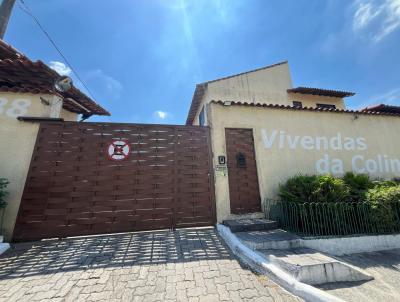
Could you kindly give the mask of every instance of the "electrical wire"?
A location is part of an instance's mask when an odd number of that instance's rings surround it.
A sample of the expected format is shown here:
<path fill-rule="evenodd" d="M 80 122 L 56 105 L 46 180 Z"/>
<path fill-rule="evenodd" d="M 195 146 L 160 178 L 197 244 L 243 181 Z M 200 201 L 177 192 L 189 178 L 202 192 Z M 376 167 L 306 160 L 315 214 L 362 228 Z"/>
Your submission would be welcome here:
<path fill-rule="evenodd" d="M 59 54 L 67 65 L 72 71 L 91 97 L 91 98 L 95 100 L 95 98 L 90 90 L 82 79 L 77 72 L 69 62 L 55 42 L 41 24 L 38 19 L 32 12 L 30 9 L 23 0 L 18 0 L 20 1 L 19 5 L 20 9 L 30 16 L 35 22 Z"/>

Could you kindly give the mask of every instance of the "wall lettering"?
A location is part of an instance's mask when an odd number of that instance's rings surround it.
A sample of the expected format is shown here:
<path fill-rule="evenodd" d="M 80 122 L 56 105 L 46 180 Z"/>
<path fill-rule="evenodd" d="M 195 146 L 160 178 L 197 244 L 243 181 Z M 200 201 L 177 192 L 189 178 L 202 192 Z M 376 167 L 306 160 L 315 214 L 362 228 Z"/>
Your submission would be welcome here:
<path fill-rule="evenodd" d="M 266 149 L 270 149 L 274 147 L 281 149 L 287 148 L 292 150 L 301 149 L 308 151 L 317 150 L 330 151 L 364 151 L 368 149 L 367 140 L 362 137 L 348 137 L 343 135 L 339 132 L 330 137 L 324 136 L 302 136 L 289 134 L 282 130 L 278 130 L 274 129 L 270 131 L 261 128 L 261 133 L 263 144 Z M 356 154 L 351 157 L 351 168 L 354 172 L 359 173 L 375 174 L 380 173 L 391 173 L 400 175 L 400 158 L 390 158 L 385 154 L 378 154 L 368 159 L 364 155 Z M 325 154 L 315 162 L 315 168 L 317 173 L 322 174 L 332 173 L 333 174 L 342 174 L 345 172 L 344 163 L 342 159 L 332 157 L 328 154 Z"/>
<path fill-rule="evenodd" d="M 261 132 L 263 142 L 266 149 L 270 149 L 275 145 L 277 145 L 279 149 L 283 149 L 287 147 L 294 150 L 300 147 L 306 150 L 349 150 L 347 151 L 356 150 L 367 150 L 366 139 L 361 137 L 354 138 L 350 137 L 344 137 L 341 133 L 337 133 L 334 137 L 318 136 L 301 136 L 297 135 L 293 136 L 284 131 L 272 130 L 269 134 L 266 129 L 262 129 Z"/>
<path fill-rule="evenodd" d="M 28 99 L 17 98 L 10 102 L 6 97 L 0 97 L 0 115 L 4 115 L 11 118 L 15 118 L 19 116 L 23 116 L 27 114 L 28 111 L 31 104 L 31 101 Z"/>

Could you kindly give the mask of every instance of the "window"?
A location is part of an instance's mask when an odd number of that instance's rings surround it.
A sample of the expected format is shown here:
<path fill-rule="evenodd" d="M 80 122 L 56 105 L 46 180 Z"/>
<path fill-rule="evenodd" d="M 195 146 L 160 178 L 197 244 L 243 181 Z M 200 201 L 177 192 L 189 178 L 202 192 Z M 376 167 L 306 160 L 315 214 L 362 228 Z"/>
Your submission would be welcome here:
<path fill-rule="evenodd" d="M 298 101 L 293 101 L 293 106 L 297 108 L 302 108 L 303 107 L 302 102 Z"/>
<path fill-rule="evenodd" d="M 199 115 L 199 124 L 200 126 L 204 126 L 205 124 L 205 112 L 204 105 Z"/>
<path fill-rule="evenodd" d="M 328 109 L 336 109 L 336 106 L 332 104 L 323 104 L 317 103 L 317 108 Z"/>

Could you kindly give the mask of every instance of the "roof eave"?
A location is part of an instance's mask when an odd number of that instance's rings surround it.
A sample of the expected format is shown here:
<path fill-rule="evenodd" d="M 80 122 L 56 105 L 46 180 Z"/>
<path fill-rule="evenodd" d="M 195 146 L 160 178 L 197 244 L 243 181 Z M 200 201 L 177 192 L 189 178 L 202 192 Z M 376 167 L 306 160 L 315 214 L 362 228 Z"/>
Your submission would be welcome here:
<path fill-rule="evenodd" d="M 251 70 L 228 76 L 223 77 L 212 80 L 203 83 L 201 84 L 206 84 L 224 80 L 251 73 L 256 72 L 267 69 L 273 68 L 281 65 L 288 64 L 288 62 L 287 60 L 276 63 Z"/>
<path fill-rule="evenodd" d="M 34 62 L 7 43 L 0 39 L 0 62 L 5 78 L 9 77 L 10 74 L 15 75 L 13 80 L 8 79 L 13 86 L 4 86 L 0 87 L 0 91 L 4 92 L 42 94 L 49 94 L 56 95 L 64 99 L 66 98 L 70 98 L 86 109 L 83 109 L 76 105 L 63 106 L 64 109 L 75 113 L 97 115 L 111 115 L 108 111 L 103 108 L 93 100 L 74 86 L 68 91 L 63 93 L 59 93 L 53 89 L 53 83 L 60 75 L 54 70 L 40 60 Z M 35 81 L 29 81 L 30 78 L 35 78 Z M 88 109 L 90 113 L 87 112 Z"/>
<path fill-rule="evenodd" d="M 247 102 L 243 102 L 233 101 L 229 103 L 232 106 L 244 106 L 251 107 L 279 109 L 294 110 L 306 111 L 323 112 L 341 113 L 354 114 L 368 115 L 383 116 L 396 116 L 400 117 L 400 113 L 393 113 L 387 112 L 355 110 L 341 109 L 325 108 L 303 107 L 298 107 L 290 105 L 278 104 L 259 103 Z M 216 104 L 224 106 L 224 101 L 220 100 L 211 100 L 210 104 Z"/>
<path fill-rule="evenodd" d="M 353 96 L 356 94 L 353 92 L 335 90 L 323 89 L 319 88 L 301 87 L 295 87 L 297 88 L 293 88 L 287 89 L 288 94 L 289 93 L 295 93 L 307 95 L 315 95 L 331 97 L 342 98 Z"/>
<path fill-rule="evenodd" d="M 197 84 L 193 95 L 191 104 L 186 122 L 186 125 L 192 125 L 193 122 L 200 105 L 202 99 L 204 95 L 207 88 L 207 82 L 204 83 L 198 84 Z"/>

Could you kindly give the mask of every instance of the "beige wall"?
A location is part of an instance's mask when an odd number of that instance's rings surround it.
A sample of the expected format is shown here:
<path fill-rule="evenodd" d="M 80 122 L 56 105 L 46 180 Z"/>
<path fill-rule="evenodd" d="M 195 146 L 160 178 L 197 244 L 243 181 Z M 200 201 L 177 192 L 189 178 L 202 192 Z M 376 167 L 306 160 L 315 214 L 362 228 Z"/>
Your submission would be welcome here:
<path fill-rule="evenodd" d="M 279 184 L 284 182 L 287 178 L 298 173 L 316 174 L 329 172 L 339 175 L 346 171 L 369 172 L 374 177 L 391 178 L 400 176 L 400 117 L 360 115 L 344 113 L 317 112 L 297 110 L 288 110 L 242 106 L 224 106 L 217 104 L 210 104 L 208 113 L 210 121 L 212 140 L 212 145 L 215 165 L 218 155 L 226 155 L 225 138 L 225 128 L 229 127 L 253 129 L 260 190 L 262 199 L 276 197 Z M 216 187 L 217 217 L 219 222 L 230 215 L 228 177 L 216 173 Z M 330 169 L 325 171 L 326 156 L 329 156 Z M 342 140 L 342 149 L 338 150 L 338 132 Z M 281 134 L 285 141 L 280 147 L 279 141 Z M 290 147 L 287 135 L 290 135 Z M 340 170 L 340 163 L 344 165 Z M 272 139 L 275 132 L 275 140 Z"/>
<path fill-rule="evenodd" d="M 292 88 L 292 81 L 288 63 L 284 63 L 279 65 L 242 74 L 215 81 L 208 82 L 205 93 L 202 99 L 192 125 L 198 125 L 199 122 L 198 117 L 203 106 L 213 100 L 232 101 L 238 101 L 252 103 L 274 104 L 293 105 L 292 101 L 301 101 L 304 107 L 316 107 L 316 103 L 333 104 L 339 109 L 345 109 L 344 99 L 332 97 L 310 95 L 295 93 L 287 93 L 287 89 Z"/>
<path fill-rule="evenodd" d="M 10 194 L 7 199 L 8 205 L 5 212 L 3 224 L 5 239 L 10 240 L 14 226 L 25 182 L 31 159 L 33 148 L 35 143 L 39 125 L 38 123 L 17 121 L 16 116 L 48 117 L 51 115 L 51 104 L 61 102 L 59 98 L 49 95 L 28 94 L 6 93 L 0 93 L 0 178 L 7 178 L 10 182 L 8 189 Z M 62 110 L 65 117 L 69 120 L 76 120 L 76 115 Z M 60 116 L 60 112 L 56 113 L 53 109 L 53 114 Z M 40 98 L 41 96 L 45 101 L 44 103 Z M 50 105 L 46 105 L 47 101 Z"/>
<path fill-rule="evenodd" d="M 289 104 L 287 89 L 292 87 L 292 82 L 290 74 L 289 65 L 285 63 L 269 68 L 261 69 L 253 72 L 249 72 L 242 74 L 215 81 L 207 82 L 207 87 L 193 122 L 193 125 L 198 125 L 199 121 L 199 114 L 203 106 L 213 100 L 250 102 L 254 103 L 261 102 L 259 103 Z"/>
<path fill-rule="evenodd" d="M 78 114 L 68 111 L 64 109 L 61 110 L 60 118 L 62 118 L 66 121 L 77 121 L 78 117 Z"/>
<path fill-rule="evenodd" d="M 330 104 L 335 105 L 337 109 L 345 109 L 345 107 L 343 99 L 341 98 L 322 96 L 312 95 L 308 95 L 296 93 L 288 93 L 288 96 L 291 106 L 293 101 L 298 101 L 302 102 L 303 107 L 309 107 L 314 108 L 318 106 L 316 105 L 320 103 L 325 104 Z"/>
<path fill-rule="evenodd" d="M 207 96 L 209 100 L 238 101 L 272 103 L 286 104 L 288 100 L 286 89 L 292 88 L 292 82 L 289 69 L 289 65 L 286 63 L 272 67 L 251 72 L 250 72 L 225 79 L 209 83 L 207 88 L 208 92 Z"/>

